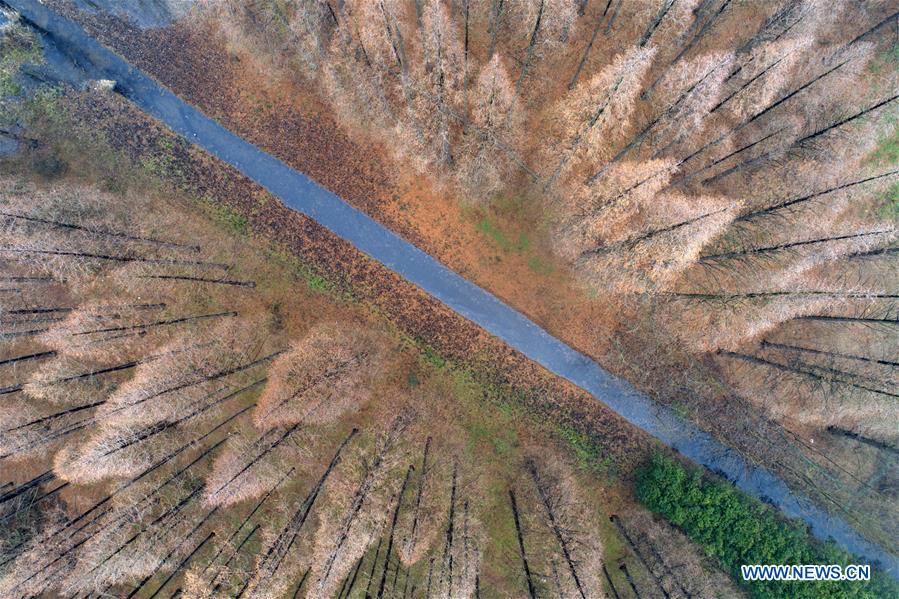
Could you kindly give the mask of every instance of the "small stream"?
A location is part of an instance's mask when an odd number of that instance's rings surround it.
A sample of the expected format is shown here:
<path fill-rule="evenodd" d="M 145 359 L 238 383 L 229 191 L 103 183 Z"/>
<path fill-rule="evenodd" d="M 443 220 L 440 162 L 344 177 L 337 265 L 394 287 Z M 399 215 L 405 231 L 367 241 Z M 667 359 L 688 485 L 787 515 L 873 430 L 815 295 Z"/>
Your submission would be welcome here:
<path fill-rule="evenodd" d="M 457 312 L 552 372 L 581 387 L 628 421 L 692 460 L 728 477 L 743 491 L 774 504 L 786 515 L 803 519 L 819 539 L 832 538 L 848 550 L 899 579 L 899 559 L 866 539 L 846 522 L 825 512 L 805 497 L 794 494 L 781 479 L 765 469 L 750 464 L 737 453 L 633 387 L 628 382 L 613 375 L 483 289 L 470 282 L 302 174 L 239 137 L 198 111 L 88 35 L 80 26 L 56 14 L 35 0 L 5 0 L 5 4 L 14 8 L 42 34 L 49 66 L 61 79 L 77 84 L 87 79 L 108 79 L 116 81 L 116 91 L 190 141 L 255 181 L 294 210 L 303 213 Z"/>

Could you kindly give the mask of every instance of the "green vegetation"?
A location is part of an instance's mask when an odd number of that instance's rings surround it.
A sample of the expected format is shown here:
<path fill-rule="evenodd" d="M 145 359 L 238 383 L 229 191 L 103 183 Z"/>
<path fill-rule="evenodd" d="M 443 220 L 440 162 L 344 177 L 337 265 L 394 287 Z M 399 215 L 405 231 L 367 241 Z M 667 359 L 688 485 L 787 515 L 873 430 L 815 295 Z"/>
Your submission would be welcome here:
<path fill-rule="evenodd" d="M 498 246 L 504 251 L 524 252 L 530 248 L 530 241 L 526 233 L 519 233 L 517 240 L 513 241 L 505 231 L 488 217 L 485 217 L 477 223 L 476 228 L 478 231 L 488 237 Z"/>
<path fill-rule="evenodd" d="M 873 163 L 879 165 L 894 165 L 899 162 L 899 119 L 896 115 L 891 115 L 884 120 L 889 132 L 883 138 L 879 140 L 876 148 L 870 158 Z"/>
<path fill-rule="evenodd" d="M 201 202 L 205 211 L 208 213 L 213 221 L 227 232 L 243 235 L 247 233 L 248 227 L 248 218 L 226 205 L 209 198 L 204 198 Z"/>
<path fill-rule="evenodd" d="M 551 261 L 541 256 L 532 241 L 532 236 L 526 231 L 531 229 L 527 223 L 527 218 L 521 206 L 521 201 L 507 200 L 497 200 L 497 204 L 491 208 L 492 215 L 476 215 L 475 220 L 475 227 L 476 231 L 487 238 L 491 243 L 505 253 L 523 254 L 527 256 L 527 265 L 530 270 L 538 275 L 547 276 L 552 274 L 555 269 Z"/>
<path fill-rule="evenodd" d="M 559 437 L 566 442 L 574 454 L 581 469 L 586 471 L 590 471 L 602 477 L 614 477 L 614 463 L 610 456 L 604 454 L 601 446 L 596 443 L 586 434 L 568 425 L 558 425 L 556 432 Z"/>
<path fill-rule="evenodd" d="M 670 407 L 680 418 L 685 419 L 689 419 L 690 415 L 689 407 L 683 401 L 679 400 L 674 400 L 670 405 Z"/>
<path fill-rule="evenodd" d="M 15 119 L 28 125 L 29 130 L 37 129 L 35 133 L 46 131 L 62 133 L 62 128 L 69 122 L 61 111 L 59 99 L 62 95 L 62 87 L 53 85 L 42 85 L 27 95 L 21 102 L 16 102 L 12 105 L 3 107 L 0 113 L 4 121 L 11 119 Z"/>
<path fill-rule="evenodd" d="M 536 255 L 531 255 L 528 259 L 528 267 L 535 273 L 546 275 L 552 274 L 555 270 L 552 264 L 540 259 L 540 257 Z"/>
<path fill-rule="evenodd" d="M 179 159 L 176 153 L 178 146 L 181 142 L 175 138 L 166 136 L 162 136 L 156 140 L 156 152 L 142 160 L 141 165 L 148 174 L 162 179 L 167 178 L 178 180 L 184 178 L 184 173 L 179 166 Z M 214 219 L 217 215 L 213 214 Z"/>
<path fill-rule="evenodd" d="M 650 509 L 665 516 L 711 555 L 720 559 L 736 578 L 740 579 L 740 564 L 845 564 L 859 563 L 852 555 L 829 544 L 821 544 L 811 539 L 806 528 L 797 521 L 783 519 L 772 509 L 740 492 L 731 483 L 703 478 L 698 469 L 688 469 L 673 459 L 657 453 L 637 474 L 636 495 Z M 899 597 L 899 588 L 890 580 L 875 573 L 872 581 L 847 583 L 827 582 L 755 582 L 747 585 L 753 596 L 760 598 L 818 599 L 860 597 Z"/>
<path fill-rule="evenodd" d="M 899 221 L 899 183 L 893 183 L 881 196 L 882 203 L 879 209 L 880 216 L 884 218 L 895 222 Z"/>
<path fill-rule="evenodd" d="M 887 50 L 878 54 L 870 63 L 868 69 L 872 74 L 878 76 L 882 75 L 886 72 L 899 68 L 899 42 Z"/>
<path fill-rule="evenodd" d="M 21 25 L 16 23 L 9 26 L 3 31 L 0 37 L 0 97 L 19 95 L 22 90 L 15 78 L 23 64 L 30 62 L 37 62 L 41 60 L 40 48 L 33 33 Z"/>
<path fill-rule="evenodd" d="M 430 346 L 423 346 L 422 353 L 424 360 L 428 363 L 438 368 L 443 368 L 447 366 L 447 361 L 442 355 Z"/>
<path fill-rule="evenodd" d="M 339 292 L 337 284 L 318 274 L 307 264 L 301 260 L 289 250 L 274 243 L 270 243 L 266 248 L 265 253 L 266 257 L 274 261 L 293 272 L 296 276 L 305 281 L 309 288 L 318 292 L 331 292 L 335 299 L 349 302 L 352 298 L 350 294 Z"/>

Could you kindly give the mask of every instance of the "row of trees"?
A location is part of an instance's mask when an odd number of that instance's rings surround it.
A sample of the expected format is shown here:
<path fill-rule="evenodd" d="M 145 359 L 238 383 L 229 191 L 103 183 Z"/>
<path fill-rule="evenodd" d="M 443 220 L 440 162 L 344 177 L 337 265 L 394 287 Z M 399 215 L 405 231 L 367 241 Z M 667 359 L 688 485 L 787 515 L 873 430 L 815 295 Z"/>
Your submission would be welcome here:
<path fill-rule="evenodd" d="M 218 11 L 233 34 L 272 51 L 316 82 L 346 123 L 361 122 L 399 151 L 402 161 L 464 185 L 460 195 L 487 202 L 497 191 L 529 194 L 552 215 L 553 247 L 599 295 L 642 293 L 662 301 L 665 327 L 699 353 L 719 353 L 733 383 L 742 375 L 727 351 L 767 359 L 752 348 L 784 323 L 826 318 L 859 319 L 859 329 L 872 318 L 886 324 L 871 342 L 881 355 L 896 345 L 893 325 L 895 225 L 887 218 L 898 171 L 888 148 L 894 135 L 897 79 L 889 31 L 897 16 L 889 3 L 834 9 L 816 1 L 741 5 L 727 0 L 618 2 L 529 1 L 517 2 L 432 2 L 324 2 L 307 5 L 255 2 L 251 6 L 226 3 Z M 807 422 L 824 423 L 815 413 L 830 413 L 827 422 L 891 444 L 897 441 L 882 425 L 882 398 L 829 376 L 843 409 L 834 412 L 821 403 Z M 783 421 L 798 417 L 815 398 L 797 387 L 771 414 Z M 750 397 L 764 394 L 751 376 L 740 388 Z M 278 46 L 258 36 L 279 30 Z M 838 397 L 842 392 L 863 393 L 846 404 Z M 798 372 L 798 380 L 813 384 L 820 380 Z M 864 402 L 878 407 L 854 413 Z"/>
<path fill-rule="evenodd" d="M 892 108 L 888 77 L 868 69 L 883 30 L 866 14 L 853 41 L 846 41 L 819 5 L 741 7 L 726 2 L 588 3 L 582 6 L 564 2 L 408 3 L 317 3 L 288 9 L 264 2 L 233 7 L 253 23 L 282 23 L 284 34 L 346 117 L 368 119 L 395 135 L 401 151 L 485 196 L 512 182 L 523 182 L 553 210 L 557 249 L 594 285 L 620 292 L 652 292 L 675 311 L 681 321 L 670 326 L 698 351 L 717 351 L 721 363 L 746 365 L 769 375 L 756 379 L 734 370 L 754 399 L 772 372 L 859 393 L 838 410 L 827 404 L 813 423 L 846 441 L 888 452 L 891 367 L 888 348 L 895 339 L 888 266 L 894 233 L 875 216 L 880 191 L 894 182 L 894 167 L 860 159 L 882 134 L 878 117 Z M 493 563 L 481 487 L 459 448 L 422 438 L 422 416 L 371 394 L 386 351 L 370 334 L 343 323 L 321 325 L 290 339 L 275 334 L 251 297 L 254 286 L 208 248 L 170 239 L 148 223 L 127 227 L 107 214 L 107 203 L 70 199 L 36 211 L 33 191 L 8 194 L 2 257 L 12 264 L 4 333 L 17 344 L 4 360 L 3 460 L 55 453 L 49 478 L 34 477 L 44 506 L 75 489 L 102 488 L 101 495 L 41 526 L 35 540 L 12 549 L 6 583 L 33 593 L 55 586 L 68 591 L 156 592 L 184 571 L 184 589 L 199 595 L 362 594 L 479 595 L 485 563 Z M 521 466 L 521 481 L 503 486 L 503 519 L 514 540 L 506 556 L 518 593 L 592 596 L 613 579 L 602 565 L 595 532 L 570 523 L 585 514 L 561 499 L 574 497 L 571 482 L 537 462 Z M 877 326 L 866 347 L 836 346 L 816 328 L 780 336 L 782 324 Z M 672 594 L 667 575 L 625 524 L 639 562 Z M 772 412 L 787 423 L 796 418 L 801 386 L 771 400 Z M 736 46 L 722 34 L 738 20 L 759 26 Z M 372 415 L 375 425 L 353 434 L 352 420 Z M 239 528 L 226 517 L 236 509 L 250 514 Z M 639 563 L 621 571 L 636 590 Z M 585 48 L 567 68 L 565 47 Z M 572 75 L 550 80 L 553 70 Z"/>
<path fill-rule="evenodd" d="M 525 592 L 529 584 L 547 593 L 580 598 L 602 596 L 601 553 L 590 507 L 572 471 L 543 457 L 521 463 L 519 482 L 499 495 L 518 498 L 514 511 L 505 510 L 502 531 L 516 530 L 532 569 L 527 580 L 519 577 L 518 554 L 498 554 L 484 519 L 491 506 L 483 463 L 463 450 L 464 429 L 451 418 L 433 428 L 447 398 L 429 392 L 384 391 L 382 379 L 395 357 L 384 337 L 355 322 L 322 319 L 289 339 L 268 315 L 270 300 L 257 297 L 255 287 L 197 280 L 211 264 L 236 282 L 241 266 L 218 261 L 217 233 L 192 236 L 200 246 L 142 234 L 155 216 L 107 194 L 92 195 L 96 211 L 53 213 L 63 193 L 88 193 L 71 186 L 69 190 L 24 188 L 2 196 L 2 210 L 15 216 L 3 234 L 34 250 L 38 240 L 66 252 L 44 259 L 31 252 L 3 257 L 4 276 L 27 290 L 3 302 L 0 317 L 11 331 L 40 325 L 41 330 L 5 346 L 0 365 L 4 398 L 0 435 L 4 472 L 23 473 L 40 464 L 40 474 L 0 487 L 0 517 L 12 533 L 0 535 L 0 595 L 56 593 L 152 597 L 174 593 L 189 597 L 390 596 L 478 597 L 483 586 Z M 109 257 L 153 261 L 149 271 Z M 116 223 L 104 207 L 131 215 Z M 487 554 L 491 576 L 506 579 L 482 581 Z"/>
<path fill-rule="evenodd" d="M 899 444 L 892 418 L 896 372 L 890 358 L 896 351 L 895 209 L 897 177 L 895 115 L 899 98 L 893 31 L 898 13 L 888 1 L 835 7 L 819 1 L 752 3 L 712 0 L 457 2 L 432 0 L 428 2 L 324 2 L 306 5 L 269 2 L 227 3 L 219 10 L 234 34 L 272 51 L 314 81 L 345 123 L 361 123 L 395 147 L 400 160 L 451 184 L 461 197 L 486 204 L 496 193 L 525 194 L 546 209 L 551 221 L 552 247 L 578 274 L 582 282 L 610 302 L 637 293 L 660 326 L 699 355 L 708 355 L 725 383 L 804 441 L 795 447 L 825 476 L 855 487 L 873 468 L 887 481 L 890 469 L 877 466 Z M 839 450 L 836 463 L 846 464 L 860 445 L 882 452 L 858 466 L 837 468 L 821 456 Z M 276 47 L 259 35 L 281 31 Z M 815 437 L 829 449 L 811 452 Z"/>
<path fill-rule="evenodd" d="M 674 285 L 685 270 L 698 261 L 702 248 L 757 214 L 741 189 L 746 174 L 795 154 L 807 164 L 809 147 L 819 148 L 841 132 L 882 116 L 896 98 L 891 74 L 861 81 L 858 74 L 878 51 L 877 39 L 884 26 L 882 7 L 872 7 L 866 28 L 853 37 L 837 35 L 840 14 L 814 2 L 743 6 L 728 2 L 577 3 L 571 0 L 507 2 L 431 2 L 327 2 L 299 5 L 264 2 L 220 7 L 227 21 L 251 36 L 281 31 L 281 57 L 298 55 L 304 74 L 317 80 L 337 111 L 349 122 L 365 123 L 370 131 L 380 132 L 405 161 L 463 183 L 469 196 L 485 203 L 498 191 L 517 193 L 524 182 L 558 218 L 554 246 L 579 270 L 590 285 L 613 291 L 654 291 Z M 827 171 L 851 174 L 859 169 L 858 160 L 877 138 L 867 131 L 837 150 L 856 159 Z M 839 225 L 856 230 L 867 223 L 846 221 L 844 214 L 833 214 Z M 738 25 L 745 33 L 730 35 Z"/>

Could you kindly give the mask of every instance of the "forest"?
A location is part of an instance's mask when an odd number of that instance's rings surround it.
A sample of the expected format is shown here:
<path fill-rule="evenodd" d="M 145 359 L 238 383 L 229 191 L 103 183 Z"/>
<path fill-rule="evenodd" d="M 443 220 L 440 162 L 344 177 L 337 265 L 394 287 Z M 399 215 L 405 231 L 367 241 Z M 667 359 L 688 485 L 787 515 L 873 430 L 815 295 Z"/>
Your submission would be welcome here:
<path fill-rule="evenodd" d="M 359 306 L 330 296 L 320 281 L 274 246 L 249 236 L 245 219 L 207 201 L 181 196 L 158 180 L 150 164 L 134 166 L 86 136 L 46 157 L 42 148 L 19 163 L 29 175 L 5 174 L 2 185 L 4 295 L 0 462 L 5 480 L 0 490 L 0 596 L 367 597 L 554 596 L 600 597 L 620 585 L 644 596 L 707 596 L 721 586 L 742 594 L 697 548 L 669 555 L 668 548 L 687 542 L 681 533 L 617 496 L 616 482 L 574 458 L 561 441 L 507 404 L 505 416 L 492 415 L 480 384 L 425 355 L 386 322 Z M 632 543 L 632 549 L 610 548 L 615 564 L 605 565 L 605 542 Z M 66 106 L 67 98 L 51 97 L 38 110 Z M 96 156 L 115 162 L 97 168 L 90 162 Z"/>
<path fill-rule="evenodd" d="M 497 2 L 403 2 L 225 3 L 222 19 L 242 27 L 237 35 L 267 34 L 258 40 L 318 85 L 340 120 L 365 127 L 368 135 L 383 136 L 402 163 L 453 187 L 462 201 L 488 203 L 501 194 L 525 193 L 547 214 L 551 247 L 586 287 L 603 296 L 648 295 L 666 327 L 694 352 L 713 354 L 725 380 L 780 419 L 894 445 L 897 433 L 886 416 L 893 402 L 895 321 L 896 109 L 896 13 L 888 3 L 851 4 L 705 1 L 579 2 L 560 0 Z M 814 402 L 808 391 L 823 386 L 834 401 Z M 795 390 L 773 398 L 769 378 Z"/>
<path fill-rule="evenodd" d="M 0 161 L 0 597 L 581 597 L 889 597 L 895 583 L 879 573 L 867 584 L 823 583 L 802 587 L 738 582 L 741 563 L 852 563 L 855 558 L 709 472 L 700 471 L 640 435 L 593 431 L 590 417 L 562 419 L 567 400 L 548 385 L 528 383 L 528 400 L 504 381 L 488 386 L 477 372 L 487 360 L 474 339 L 449 361 L 435 349 L 448 333 L 424 334 L 359 298 L 385 282 L 367 279 L 360 289 L 316 270 L 264 233 L 274 197 L 198 184 L 180 141 L 144 122 L 98 86 L 67 90 L 41 82 L 28 65 L 42 62 L 33 32 L 14 21 L 0 29 L 0 134 L 21 149 Z M 888 552 L 896 554 L 899 432 L 896 427 L 899 176 L 899 7 L 889 0 L 866 2 L 691 0 L 199 0 L 181 22 L 156 30 L 82 16 L 106 43 L 229 127 L 363 209 L 751 460 L 770 469 Z M 305 243 L 316 235 L 294 222 L 277 224 Z M 225 180 L 221 165 L 201 163 L 211 181 Z M 324 165 L 304 155 L 312 148 L 340 161 Z"/>
<path fill-rule="evenodd" d="M 33 145 L 4 162 L 0 198 L 2 218 L 2 335 L 0 435 L 0 596 L 226 597 L 376 597 L 545 596 L 602 597 L 620 587 L 642 595 L 709 596 L 716 588 L 742 592 L 697 547 L 671 554 L 667 549 L 688 543 L 682 533 L 620 496 L 620 484 L 592 464 L 598 450 L 579 436 L 582 455 L 576 457 L 552 428 L 528 415 L 507 390 L 493 390 L 421 347 L 359 301 L 342 295 L 282 247 L 252 233 L 247 219 L 211 198 L 185 194 L 159 173 L 161 157 L 136 159 L 115 148 L 85 119 L 84 106 L 117 100 L 94 93 L 42 89 L 9 110 L 24 125 Z M 169 153 L 177 143 L 169 133 L 154 145 Z M 507 403 L 496 414 L 488 395 Z M 20 29 L 15 43 L 30 41 Z"/>
<path fill-rule="evenodd" d="M 897 8 L 894 3 L 676 1 L 337 1 L 302 4 L 261 1 L 210 6 L 216 32 L 298 87 L 310 85 L 330 116 L 363 146 L 388 155 L 388 167 L 428 181 L 427 192 L 407 192 L 397 206 L 412 235 L 422 237 L 450 262 L 531 315 L 537 322 L 717 434 L 752 459 L 773 468 L 886 546 L 894 548 L 897 475 L 896 385 L 897 317 L 896 219 L 899 197 Z M 462 235 L 459 225 L 435 228 L 456 213 L 475 214 L 478 242 Z M 510 270 L 514 260 L 531 252 L 526 267 Z"/>

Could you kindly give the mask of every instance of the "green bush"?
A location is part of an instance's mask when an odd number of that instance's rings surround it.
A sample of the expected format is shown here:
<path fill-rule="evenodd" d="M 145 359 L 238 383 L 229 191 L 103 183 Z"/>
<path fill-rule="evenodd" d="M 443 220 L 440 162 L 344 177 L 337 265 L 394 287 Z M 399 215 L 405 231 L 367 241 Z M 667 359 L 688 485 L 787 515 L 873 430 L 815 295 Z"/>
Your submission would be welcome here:
<path fill-rule="evenodd" d="M 740 569 L 741 564 L 856 564 L 864 562 L 829 543 L 819 543 L 810 537 L 806 528 L 800 521 L 784 519 L 773 509 L 746 495 L 727 482 L 705 479 L 698 470 L 688 469 L 668 456 L 657 454 L 637 473 L 636 495 L 649 509 L 664 516 L 728 568 L 736 579 L 742 581 Z M 772 581 L 744 583 L 752 595 L 759 598 L 824 599 L 899 597 L 899 586 L 884 575 L 874 574 L 870 582 L 776 582 Z"/>

